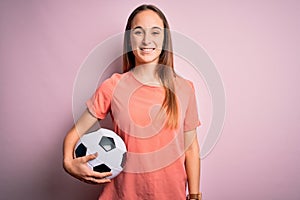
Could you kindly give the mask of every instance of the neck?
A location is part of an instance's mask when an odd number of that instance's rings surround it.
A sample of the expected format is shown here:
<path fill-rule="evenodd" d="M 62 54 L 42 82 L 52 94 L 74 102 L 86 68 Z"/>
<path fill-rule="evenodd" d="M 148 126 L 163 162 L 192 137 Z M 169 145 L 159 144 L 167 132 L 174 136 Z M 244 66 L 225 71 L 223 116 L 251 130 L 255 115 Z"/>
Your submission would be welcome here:
<path fill-rule="evenodd" d="M 135 67 L 134 66 L 133 72 L 134 76 L 140 81 L 145 84 L 152 85 L 160 85 L 160 82 L 156 74 L 156 68 L 157 64 L 142 64 L 144 65 L 139 65 Z"/>

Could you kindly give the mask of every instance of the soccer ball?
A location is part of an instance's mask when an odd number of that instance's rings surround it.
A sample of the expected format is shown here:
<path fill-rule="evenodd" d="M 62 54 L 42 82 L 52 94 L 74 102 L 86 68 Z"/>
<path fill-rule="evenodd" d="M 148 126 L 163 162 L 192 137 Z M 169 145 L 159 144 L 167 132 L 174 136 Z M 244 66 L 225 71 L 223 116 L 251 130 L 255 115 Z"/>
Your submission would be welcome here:
<path fill-rule="evenodd" d="M 126 154 L 127 150 L 124 141 L 114 132 L 107 129 L 101 128 L 96 131 L 83 135 L 79 140 L 76 145 L 74 153 L 76 158 L 92 154 L 97 152 L 98 154 L 97 158 L 93 160 L 88 161 L 88 166 L 93 170 L 99 172 L 112 172 L 112 176 L 106 177 L 111 179 L 117 176 L 123 170 L 126 160 Z"/>

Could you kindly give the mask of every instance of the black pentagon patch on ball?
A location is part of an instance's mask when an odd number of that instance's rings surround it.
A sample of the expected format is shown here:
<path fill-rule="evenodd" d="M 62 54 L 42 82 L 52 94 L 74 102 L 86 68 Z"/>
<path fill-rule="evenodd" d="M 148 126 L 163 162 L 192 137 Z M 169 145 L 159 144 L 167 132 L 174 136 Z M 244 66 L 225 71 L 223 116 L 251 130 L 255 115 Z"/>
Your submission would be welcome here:
<path fill-rule="evenodd" d="M 93 170 L 101 173 L 104 172 L 110 172 L 111 170 L 109 167 L 104 164 L 100 164 L 102 165 L 95 166 L 94 165 Z"/>
<path fill-rule="evenodd" d="M 127 154 L 128 153 L 124 152 L 122 158 L 122 160 L 120 165 L 123 169 L 124 167 L 126 162 Z"/>
<path fill-rule="evenodd" d="M 113 138 L 109 137 L 103 136 L 100 141 L 99 144 L 106 152 L 110 151 L 116 148 L 116 146 Z"/>
<path fill-rule="evenodd" d="M 75 153 L 75 154 L 77 158 L 80 157 L 86 156 L 87 149 L 82 143 L 76 148 Z"/>

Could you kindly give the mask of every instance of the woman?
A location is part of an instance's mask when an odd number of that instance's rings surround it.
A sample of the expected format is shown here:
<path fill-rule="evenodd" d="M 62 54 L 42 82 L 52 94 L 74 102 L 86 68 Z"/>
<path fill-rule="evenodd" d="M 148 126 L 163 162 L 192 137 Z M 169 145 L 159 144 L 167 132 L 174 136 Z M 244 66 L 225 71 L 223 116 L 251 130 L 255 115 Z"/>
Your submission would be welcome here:
<path fill-rule="evenodd" d="M 68 173 L 82 181 L 95 184 L 106 184 L 99 198 L 105 200 L 136 200 L 140 199 L 149 200 L 185 199 L 186 183 L 188 183 L 189 194 L 186 199 L 202 199 L 199 190 L 200 164 L 198 143 L 196 137 L 196 127 L 200 125 L 198 118 L 194 90 L 192 83 L 176 75 L 174 71 L 171 37 L 168 23 L 163 13 L 156 7 L 152 5 L 142 5 L 135 9 L 129 17 L 126 27 L 124 41 L 123 74 L 115 74 L 101 84 L 91 99 L 87 101 L 87 109 L 66 136 L 64 143 L 64 168 Z M 88 161 L 97 158 L 96 154 L 78 158 L 73 157 L 74 147 L 80 136 L 88 131 L 99 119 L 103 119 L 110 111 L 114 124 L 114 131 L 120 135 L 126 144 L 128 151 L 127 162 L 123 172 L 112 180 L 106 178 L 112 173 L 100 173 L 91 171 L 86 165 Z"/>

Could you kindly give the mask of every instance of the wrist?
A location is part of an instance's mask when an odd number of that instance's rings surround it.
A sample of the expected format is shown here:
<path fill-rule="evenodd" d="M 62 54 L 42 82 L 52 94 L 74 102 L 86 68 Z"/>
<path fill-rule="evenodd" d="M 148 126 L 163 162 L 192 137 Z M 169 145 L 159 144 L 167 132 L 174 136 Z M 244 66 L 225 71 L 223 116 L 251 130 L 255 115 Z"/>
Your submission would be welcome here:
<path fill-rule="evenodd" d="M 72 159 L 64 159 L 63 162 L 63 167 L 65 170 L 65 171 L 69 172 L 70 164 L 71 166 Z"/>
<path fill-rule="evenodd" d="M 202 200 L 202 193 L 200 192 L 196 194 L 188 194 L 186 198 L 186 200 Z"/>

